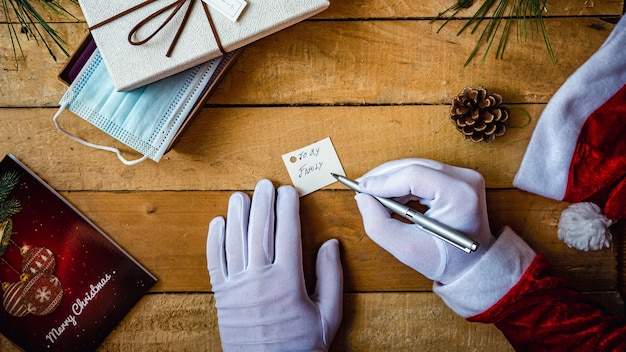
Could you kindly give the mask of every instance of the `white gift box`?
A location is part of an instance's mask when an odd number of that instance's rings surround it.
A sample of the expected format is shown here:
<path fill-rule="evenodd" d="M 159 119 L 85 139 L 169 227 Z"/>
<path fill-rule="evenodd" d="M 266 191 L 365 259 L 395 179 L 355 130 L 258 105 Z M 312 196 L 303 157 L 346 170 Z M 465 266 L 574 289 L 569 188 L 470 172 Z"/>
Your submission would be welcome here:
<path fill-rule="evenodd" d="M 245 8 L 238 18 L 229 17 L 224 15 L 229 6 L 242 3 L 242 0 L 213 0 L 213 6 L 209 0 L 78 0 L 81 8 L 117 90 L 122 91 L 130 90 L 156 81 L 195 66 L 222 55 L 220 44 L 225 52 L 229 52 L 297 23 L 326 9 L 329 5 L 329 0 L 245 0 Z M 129 40 L 142 41 L 154 33 L 153 37 L 143 44 L 133 45 Z M 173 13 L 175 4 L 182 4 L 180 9 L 168 22 L 167 17 Z M 141 6 L 116 18 L 116 16 L 140 4 Z M 170 56 L 166 55 L 173 42 L 174 46 Z M 184 19 L 188 6 L 190 11 L 186 22 Z M 159 10 L 166 8 L 169 4 L 173 6 L 159 14 Z M 153 19 L 145 20 L 153 14 L 157 14 Z M 180 36 L 175 39 L 180 28 Z M 156 30 L 163 24 L 162 30 Z M 134 32 L 136 26 L 140 27 Z"/>

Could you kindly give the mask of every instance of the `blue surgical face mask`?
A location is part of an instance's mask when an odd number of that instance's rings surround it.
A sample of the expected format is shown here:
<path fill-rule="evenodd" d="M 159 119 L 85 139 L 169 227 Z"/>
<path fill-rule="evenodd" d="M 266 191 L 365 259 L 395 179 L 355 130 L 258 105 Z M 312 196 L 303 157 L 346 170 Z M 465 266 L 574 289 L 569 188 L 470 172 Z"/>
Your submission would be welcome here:
<path fill-rule="evenodd" d="M 183 123 L 193 108 L 195 103 L 203 93 L 203 88 L 207 85 L 219 63 L 219 58 L 150 84 L 127 92 L 116 91 L 106 67 L 97 48 L 60 101 L 61 106 L 53 119 L 56 127 L 75 141 L 94 148 L 115 152 L 120 160 L 127 165 L 136 164 L 148 158 L 158 162 L 165 152 Z M 116 148 L 90 143 L 71 134 L 60 127 L 58 119 L 64 109 L 68 109 L 113 137 L 142 154 L 141 158 L 130 161 L 125 159 Z"/>

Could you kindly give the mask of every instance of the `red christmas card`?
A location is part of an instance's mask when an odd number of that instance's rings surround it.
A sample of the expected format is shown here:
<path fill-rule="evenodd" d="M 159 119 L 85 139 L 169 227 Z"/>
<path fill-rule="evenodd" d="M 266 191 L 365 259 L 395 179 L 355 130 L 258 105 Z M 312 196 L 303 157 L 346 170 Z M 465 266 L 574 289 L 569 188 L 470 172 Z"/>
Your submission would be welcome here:
<path fill-rule="evenodd" d="M 20 348 L 29 351 L 81 351 L 94 350 L 115 327 L 132 307 L 156 282 L 156 278 L 40 178 L 13 156 L 8 154 L 0 163 L 0 280 L 2 284 L 2 306 L 0 310 L 0 332 Z"/>

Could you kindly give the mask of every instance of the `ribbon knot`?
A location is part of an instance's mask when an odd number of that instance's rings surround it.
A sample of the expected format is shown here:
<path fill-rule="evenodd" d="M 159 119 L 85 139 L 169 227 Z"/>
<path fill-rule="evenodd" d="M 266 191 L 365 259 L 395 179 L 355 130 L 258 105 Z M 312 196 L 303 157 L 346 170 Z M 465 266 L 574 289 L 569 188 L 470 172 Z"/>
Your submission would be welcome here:
<path fill-rule="evenodd" d="M 146 43 L 156 36 L 173 18 L 187 1 L 188 3 L 183 19 L 177 30 L 175 35 L 170 44 L 165 56 L 170 57 L 177 43 L 182 32 L 186 25 L 196 0 L 178 0 L 161 8 L 154 12 L 138 23 L 129 31 L 127 39 L 131 45 L 142 45 Z M 139 30 L 157 17 L 167 12 L 171 11 L 167 18 L 149 35 L 145 39 L 139 40 L 135 40 L 134 38 Z M 158 0 L 145 0 L 145 1 L 92 26 L 88 28 L 92 30 L 103 26 Z M 203 8 L 208 21 L 219 49 L 222 55 L 227 54 L 222 46 L 206 3 L 202 1 Z"/>

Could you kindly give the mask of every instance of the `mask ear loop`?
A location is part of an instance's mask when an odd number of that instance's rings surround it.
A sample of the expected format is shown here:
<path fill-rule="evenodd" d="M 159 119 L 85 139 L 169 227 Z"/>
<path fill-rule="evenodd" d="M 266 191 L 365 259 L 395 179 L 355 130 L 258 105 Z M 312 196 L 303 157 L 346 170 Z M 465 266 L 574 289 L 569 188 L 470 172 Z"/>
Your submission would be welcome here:
<path fill-rule="evenodd" d="M 53 122 L 56 128 L 71 139 L 79 143 L 92 148 L 111 152 L 115 153 L 120 161 L 124 164 L 130 166 L 135 165 L 144 161 L 148 159 L 148 156 L 145 155 L 138 159 L 132 160 L 128 160 L 123 157 L 118 149 L 116 148 L 91 143 L 73 135 L 65 130 L 59 125 L 58 120 L 61 114 L 67 107 L 69 105 L 69 101 L 64 101 L 61 105 L 59 109 L 53 117 Z"/>

